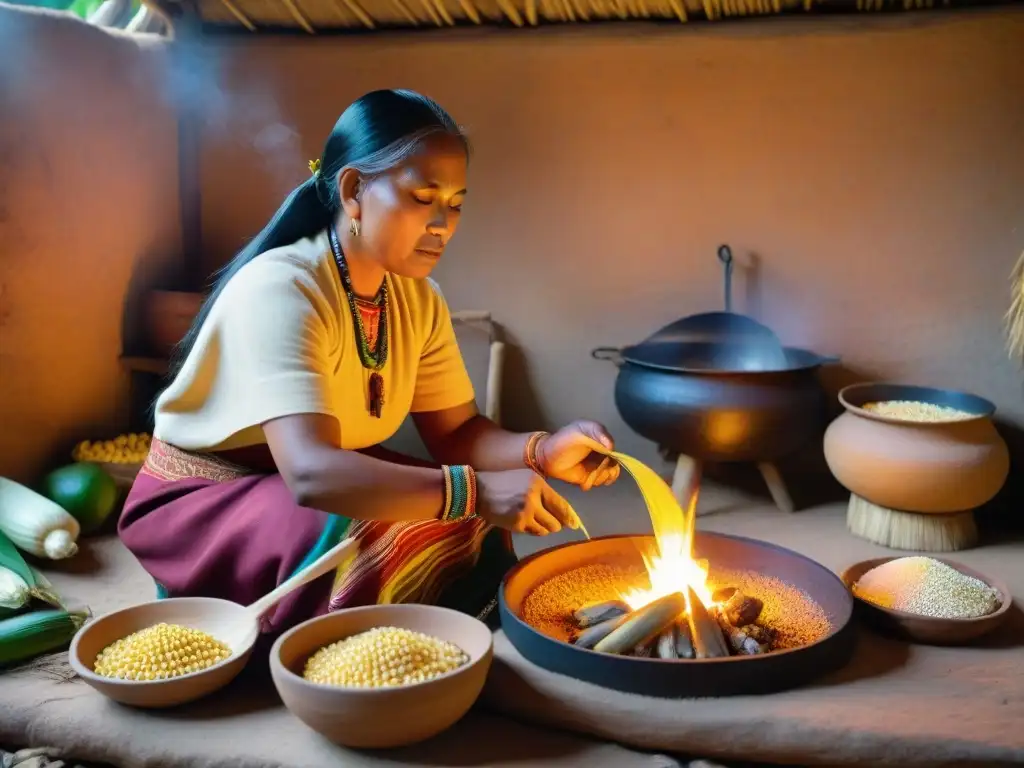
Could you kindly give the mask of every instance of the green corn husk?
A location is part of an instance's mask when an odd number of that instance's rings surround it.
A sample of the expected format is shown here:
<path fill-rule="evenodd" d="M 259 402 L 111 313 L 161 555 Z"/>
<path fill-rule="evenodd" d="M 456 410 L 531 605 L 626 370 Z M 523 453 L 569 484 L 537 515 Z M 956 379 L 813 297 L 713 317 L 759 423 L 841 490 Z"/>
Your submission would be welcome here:
<path fill-rule="evenodd" d="M 0 531 L 0 619 L 22 609 L 27 604 L 31 597 L 31 591 L 35 584 L 34 576 L 26 562 L 13 544 L 4 534 Z"/>
<path fill-rule="evenodd" d="M 29 587 L 21 577 L 9 569 L 0 565 L 0 619 L 25 607 L 31 598 Z"/>
<path fill-rule="evenodd" d="M 30 587 L 34 585 L 34 577 L 29 566 L 15 546 L 4 533 L 0 530 L 0 567 L 4 567 L 18 576 L 27 583 Z"/>
<path fill-rule="evenodd" d="M 88 611 L 78 611 L 70 612 L 58 609 L 46 609 L 20 614 L 0 621 L 0 667 L 21 663 L 47 653 L 67 648 L 78 629 L 84 624 L 89 615 Z"/>
<path fill-rule="evenodd" d="M 28 598 L 34 598 L 57 608 L 65 608 L 63 602 L 48 579 L 28 564 L 16 547 L 4 533 L 0 532 L 0 568 L 5 569 L 26 584 L 28 591 Z M 18 604 L 3 602 L 0 597 L 0 618 L 22 608 L 26 604 L 27 600 Z"/>

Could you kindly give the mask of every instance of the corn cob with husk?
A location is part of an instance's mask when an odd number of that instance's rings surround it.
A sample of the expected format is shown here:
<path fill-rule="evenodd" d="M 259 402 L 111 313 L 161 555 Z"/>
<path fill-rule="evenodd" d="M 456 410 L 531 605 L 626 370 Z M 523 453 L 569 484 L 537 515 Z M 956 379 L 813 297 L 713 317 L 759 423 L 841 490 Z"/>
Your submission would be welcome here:
<path fill-rule="evenodd" d="M 47 609 L 24 613 L 0 620 L 0 668 L 25 662 L 47 653 L 66 649 L 77 631 L 85 622 L 90 614 L 84 610 L 71 612 L 61 609 Z"/>
<path fill-rule="evenodd" d="M 62 602 L 49 581 L 40 573 L 28 565 L 15 546 L 4 534 L 0 531 L 0 618 L 22 609 L 34 598 L 56 607 L 63 607 Z"/>
<path fill-rule="evenodd" d="M 1024 359 L 1024 252 L 1018 259 L 1011 274 L 1011 303 L 1005 317 L 1007 349 L 1011 357 L 1019 360 Z"/>
<path fill-rule="evenodd" d="M 77 540 L 81 531 L 80 523 L 64 509 L 50 499 L 11 479 L 0 477 L 0 530 L 20 549 L 37 557 L 58 560 L 73 556 L 78 550 Z"/>

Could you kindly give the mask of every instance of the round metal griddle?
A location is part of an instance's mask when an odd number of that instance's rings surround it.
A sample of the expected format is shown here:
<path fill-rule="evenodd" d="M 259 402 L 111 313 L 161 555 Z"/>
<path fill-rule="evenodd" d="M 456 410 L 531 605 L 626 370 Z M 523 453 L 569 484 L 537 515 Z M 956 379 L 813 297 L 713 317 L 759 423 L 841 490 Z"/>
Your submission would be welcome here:
<path fill-rule="evenodd" d="M 678 698 L 764 694 L 797 687 L 846 665 L 854 652 L 853 597 L 836 574 L 803 555 L 763 541 L 717 533 L 696 532 L 694 548 L 696 558 L 708 558 L 713 569 L 756 571 L 801 589 L 823 609 L 832 627 L 825 637 L 809 645 L 762 655 L 700 660 L 668 660 L 610 655 L 580 648 L 551 637 L 530 626 L 520 617 L 525 599 L 536 586 L 557 575 L 590 564 L 620 559 L 633 553 L 639 562 L 641 550 L 651 545 L 651 536 L 611 536 L 561 545 L 525 558 L 507 574 L 499 592 L 499 610 L 502 628 L 514 647 L 529 661 L 547 670 L 616 690 L 652 696 Z"/>

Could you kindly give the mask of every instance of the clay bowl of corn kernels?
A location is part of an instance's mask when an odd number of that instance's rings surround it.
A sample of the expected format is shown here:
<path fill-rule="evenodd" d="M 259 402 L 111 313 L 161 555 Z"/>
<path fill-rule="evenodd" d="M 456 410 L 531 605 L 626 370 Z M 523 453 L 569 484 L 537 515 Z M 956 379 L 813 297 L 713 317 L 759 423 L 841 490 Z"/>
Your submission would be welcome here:
<path fill-rule="evenodd" d="M 1008 587 L 1004 582 L 976 571 L 961 563 L 949 559 L 912 554 L 871 559 L 852 564 L 842 572 L 841 579 L 853 595 L 857 610 L 866 623 L 883 633 L 907 641 L 930 645 L 958 646 L 967 645 L 998 629 L 1008 617 L 1013 600 Z M 912 600 L 915 591 L 922 596 L 917 599 L 922 611 L 948 614 L 935 616 L 895 608 L 884 604 L 897 602 L 892 598 L 895 583 L 899 583 L 903 601 Z M 974 612 L 988 611 L 975 616 L 957 617 L 956 602 L 965 600 L 975 602 Z M 920 570 L 910 567 L 909 562 L 927 562 L 934 575 L 917 583 Z M 989 597 L 969 597 L 979 591 Z M 898 569 L 901 563 L 906 563 L 901 577 Z M 874 578 L 864 579 L 874 571 Z"/>
<path fill-rule="evenodd" d="M 341 610 L 306 621 L 278 637 L 270 653 L 272 679 L 286 707 L 297 718 L 335 744 L 352 748 L 391 748 L 411 745 L 439 734 L 460 720 L 480 695 L 493 658 L 492 629 L 474 617 L 446 608 L 417 604 L 371 605 Z"/>
<path fill-rule="evenodd" d="M 143 708 L 165 708 L 191 702 L 214 692 L 230 683 L 246 665 L 258 635 L 258 625 L 245 606 L 217 598 L 183 597 L 148 602 L 109 613 L 84 625 L 74 637 L 69 649 L 69 663 L 80 678 L 103 695 L 120 703 Z M 157 649 L 174 648 L 166 669 L 147 664 L 146 656 L 153 657 L 154 643 Z"/>

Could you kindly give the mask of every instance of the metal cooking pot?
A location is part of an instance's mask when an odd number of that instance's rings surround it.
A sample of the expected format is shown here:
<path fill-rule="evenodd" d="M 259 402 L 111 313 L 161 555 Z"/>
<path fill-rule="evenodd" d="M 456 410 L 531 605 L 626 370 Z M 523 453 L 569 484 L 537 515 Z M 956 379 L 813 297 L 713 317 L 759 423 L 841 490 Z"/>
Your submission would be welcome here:
<path fill-rule="evenodd" d="M 827 400 L 816 374 L 820 365 L 838 362 L 837 357 L 823 357 L 809 350 L 782 346 L 773 332 L 755 320 L 728 311 L 694 315 L 665 326 L 640 344 L 622 348 L 600 347 L 591 351 L 594 359 L 611 360 L 619 367 L 615 389 L 615 404 L 622 418 L 634 431 L 663 448 L 701 460 L 728 462 L 770 462 L 796 451 L 823 433 L 827 418 Z M 718 255 L 726 266 L 726 307 L 730 307 L 731 252 L 723 245 Z"/>

